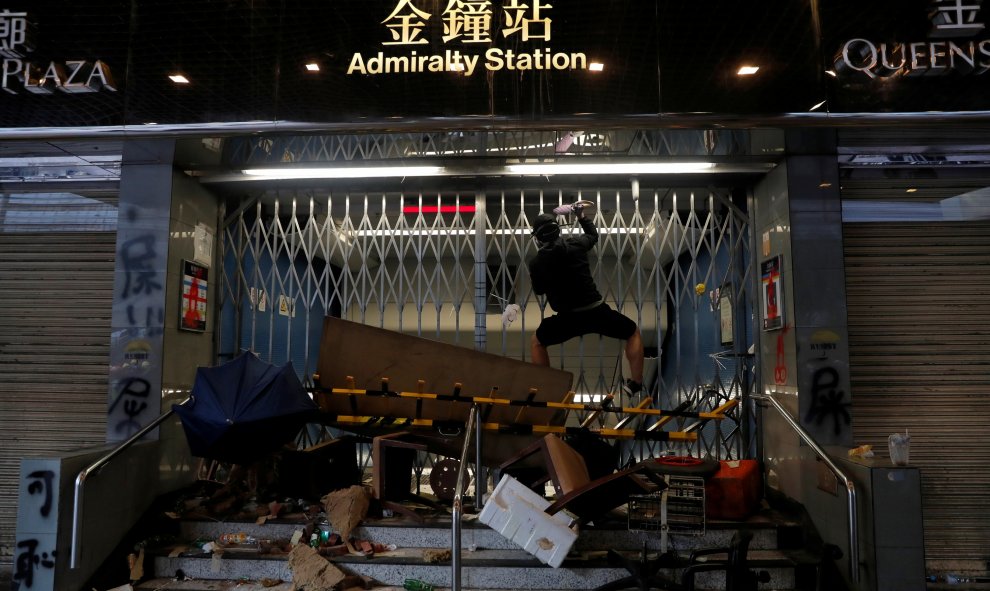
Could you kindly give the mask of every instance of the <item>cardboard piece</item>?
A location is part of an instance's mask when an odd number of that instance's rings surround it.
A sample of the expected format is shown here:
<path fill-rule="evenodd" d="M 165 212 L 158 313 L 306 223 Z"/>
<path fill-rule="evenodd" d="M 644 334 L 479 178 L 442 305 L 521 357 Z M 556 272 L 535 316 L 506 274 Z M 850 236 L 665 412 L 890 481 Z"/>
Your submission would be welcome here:
<path fill-rule="evenodd" d="M 338 532 L 343 540 L 348 540 L 350 533 L 366 518 L 370 502 L 369 493 L 361 486 L 354 485 L 348 488 L 332 492 L 321 499 L 324 504 L 325 511 L 329 522 Z"/>
<path fill-rule="evenodd" d="M 331 591 L 346 578 L 346 574 L 320 555 L 315 549 L 303 544 L 295 545 L 289 556 L 289 568 L 292 574 L 293 591 Z"/>

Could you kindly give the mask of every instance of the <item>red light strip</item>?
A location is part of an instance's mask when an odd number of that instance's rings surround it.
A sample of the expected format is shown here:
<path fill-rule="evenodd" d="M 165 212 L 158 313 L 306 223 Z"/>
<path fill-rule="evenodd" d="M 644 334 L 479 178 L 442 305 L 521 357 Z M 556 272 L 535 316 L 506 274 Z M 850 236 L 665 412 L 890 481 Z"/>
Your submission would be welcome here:
<path fill-rule="evenodd" d="M 414 205 L 410 206 L 404 206 L 402 212 L 405 214 L 430 213 L 473 213 L 477 210 L 474 205 L 443 205 L 439 206 L 431 205 L 417 206 Z"/>

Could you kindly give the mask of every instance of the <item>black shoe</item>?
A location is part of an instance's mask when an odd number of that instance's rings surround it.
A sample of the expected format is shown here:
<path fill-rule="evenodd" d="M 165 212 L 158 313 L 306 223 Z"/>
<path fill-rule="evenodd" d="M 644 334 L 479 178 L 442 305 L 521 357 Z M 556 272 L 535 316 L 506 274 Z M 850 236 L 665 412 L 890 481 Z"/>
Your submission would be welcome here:
<path fill-rule="evenodd" d="M 642 390 L 642 384 L 634 381 L 629 378 L 622 383 L 621 388 L 623 393 L 627 396 L 633 396 L 639 394 Z"/>

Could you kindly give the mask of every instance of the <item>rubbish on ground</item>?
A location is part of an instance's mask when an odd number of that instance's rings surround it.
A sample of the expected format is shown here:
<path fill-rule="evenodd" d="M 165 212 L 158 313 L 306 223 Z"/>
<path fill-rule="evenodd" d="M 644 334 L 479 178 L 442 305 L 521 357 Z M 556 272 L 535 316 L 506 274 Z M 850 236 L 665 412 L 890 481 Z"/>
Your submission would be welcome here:
<path fill-rule="evenodd" d="M 578 537 L 578 532 L 570 527 L 570 519 L 563 510 L 550 516 L 544 511 L 551 503 L 509 475 L 505 475 L 493 491 L 490 498 L 479 515 L 479 520 L 518 545 L 544 563 L 554 567 L 559 567 Z"/>
<path fill-rule="evenodd" d="M 235 544 L 255 543 L 256 542 L 255 538 L 243 532 L 237 533 L 228 533 L 222 534 L 218 539 L 219 543 L 225 546 Z"/>
<path fill-rule="evenodd" d="M 339 588 L 345 591 L 351 591 L 371 589 L 378 586 L 377 582 L 372 578 L 362 575 L 349 575 L 340 583 Z"/>
<path fill-rule="evenodd" d="M 144 578 L 144 559 L 145 557 L 144 548 L 141 548 L 137 554 L 128 554 L 128 560 L 130 572 L 129 578 L 132 582 L 140 580 Z"/>
<path fill-rule="evenodd" d="M 452 554 L 451 549 L 427 549 L 422 552 L 423 560 L 428 563 L 439 563 L 451 560 Z"/>
<path fill-rule="evenodd" d="M 289 554 L 289 568 L 293 575 L 292 578 L 293 590 L 300 591 L 330 591 L 345 579 L 347 575 L 323 557 L 315 549 L 299 543 Z"/>
<path fill-rule="evenodd" d="M 848 451 L 848 457 L 854 457 L 871 458 L 875 456 L 874 452 L 872 450 L 872 445 L 866 445 L 859 446 Z"/>
<path fill-rule="evenodd" d="M 367 514 L 370 503 L 370 496 L 365 488 L 355 485 L 348 488 L 335 491 L 323 497 L 324 508 L 329 522 L 339 533 L 343 540 L 348 540 L 352 531 L 363 521 Z"/>
<path fill-rule="evenodd" d="M 410 591 L 434 591 L 434 586 L 430 584 L 424 582 L 418 579 L 406 579 L 403 585 L 403 589 Z"/>
<path fill-rule="evenodd" d="M 911 439 L 907 429 L 903 435 L 898 433 L 891 434 L 888 438 L 888 442 L 889 452 L 892 463 L 896 466 L 907 466 L 909 462 L 910 442 Z"/>

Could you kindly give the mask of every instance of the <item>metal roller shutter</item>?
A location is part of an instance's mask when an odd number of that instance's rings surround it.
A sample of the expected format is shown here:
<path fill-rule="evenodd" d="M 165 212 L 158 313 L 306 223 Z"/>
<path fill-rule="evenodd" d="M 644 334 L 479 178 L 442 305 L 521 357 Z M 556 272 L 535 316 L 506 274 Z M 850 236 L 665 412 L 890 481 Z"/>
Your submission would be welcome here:
<path fill-rule="evenodd" d="M 86 225 L 73 226 L 65 224 L 67 213 L 71 218 L 73 206 L 58 197 L 58 213 L 42 211 L 35 197 L 30 224 L 11 223 L 14 213 L 21 213 L 13 202 L 0 200 L 0 230 L 0 418 L 0 551 L 0 562 L 10 563 L 14 544 L 20 465 L 20 459 L 104 444 L 105 438 L 116 232 L 101 229 L 115 223 L 115 199 L 79 200 Z M 100 231 L 91 231 L 94 208 L 101 208 Z"/>
<path fill-rule="evenodd" d="M 889 434 L 911 430 L 911 463 L 921 468 L 926 557 L 930 564 L 970 564 L 972 568 L 984 569 L 990 552 L 990 439 L 987 435 L 987 418 L 990 412 L 990 220 L 970 222 L 884 223 L 844 223 L 844 239 L 855 441 L 885 450 Z"/>

